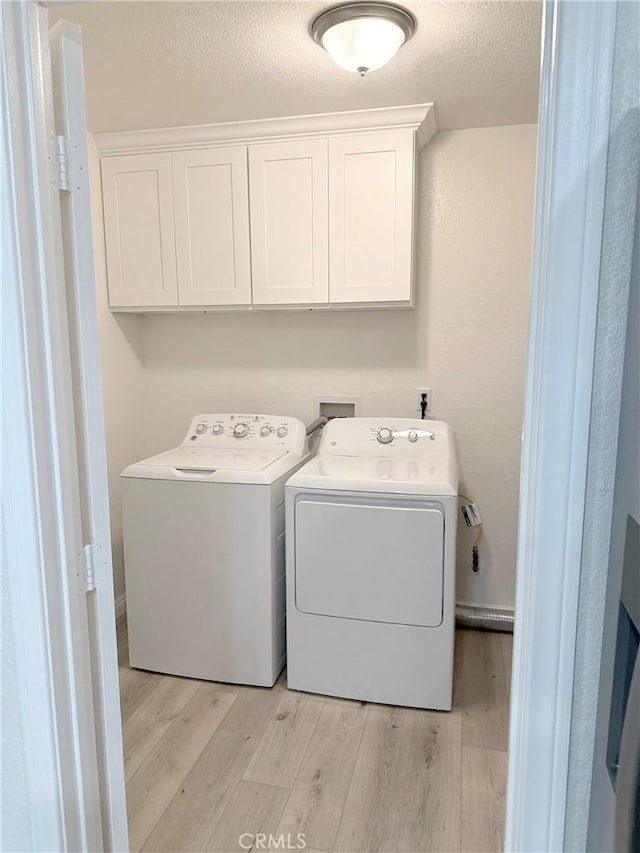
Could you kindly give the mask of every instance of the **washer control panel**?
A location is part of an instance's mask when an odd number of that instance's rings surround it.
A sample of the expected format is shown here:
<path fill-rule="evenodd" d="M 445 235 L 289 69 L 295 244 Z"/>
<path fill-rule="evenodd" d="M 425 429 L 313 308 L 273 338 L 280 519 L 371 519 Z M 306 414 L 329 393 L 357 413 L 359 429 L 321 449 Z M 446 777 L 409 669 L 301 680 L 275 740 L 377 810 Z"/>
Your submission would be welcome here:
<path fill-rule="evenodd" d="M 284 449 L 294 453 L 306 453 L 306 428 L 300 420 L 292 417 L 239 413 L 237 414 L 205 414 L 197 415 L 193 418 L 183 444 L 207 447 L 231 447 L 241 445 L 246 448 Z"/>

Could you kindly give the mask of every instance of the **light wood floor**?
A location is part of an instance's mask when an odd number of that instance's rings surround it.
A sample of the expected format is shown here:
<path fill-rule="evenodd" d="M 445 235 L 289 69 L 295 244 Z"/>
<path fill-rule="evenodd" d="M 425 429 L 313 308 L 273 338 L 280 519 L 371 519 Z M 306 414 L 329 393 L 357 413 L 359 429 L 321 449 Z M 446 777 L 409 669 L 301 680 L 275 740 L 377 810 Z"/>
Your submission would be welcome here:
<path fill-rule="evenodd" d="M 125 624 L 118 624 L 121 693 L 130 844 L 132 851 L 239 851 L 241 833 L 289 834 L 295 850 L 297 833 L 304 833 L 308 851 L 408 851 L 501 851 L 507 762 L 508 698 L 510 688 L 511 636 L 466 630 L 457 632 L 454 708 L 450 713 L 428 712 L 335 699 L 288 691 L 284 675 L 271 690 L 176 678 L 130 669 Z"/>

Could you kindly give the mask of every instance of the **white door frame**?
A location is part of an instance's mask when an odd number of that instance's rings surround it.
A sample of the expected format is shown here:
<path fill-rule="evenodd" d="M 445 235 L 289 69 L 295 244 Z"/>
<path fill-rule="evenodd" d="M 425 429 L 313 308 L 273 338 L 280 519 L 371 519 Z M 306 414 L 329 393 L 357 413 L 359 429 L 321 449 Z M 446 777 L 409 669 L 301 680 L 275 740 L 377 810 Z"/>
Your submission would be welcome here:
<path fill-rule="evenodd" d="M 5 646 L 12 645 L 15 696 L 3 698 L 3 707 L 13 701 L 19 726 L 6 731 L 7 719 L 3 714 L 2 772 L 12 765 L 24 767 L 24 779 L 12 778 L 12 786 L 19 787 L 23 807 L 31 812 L 28 826 L 13 825 L 16 816 L 2 814 L 2 844 L 23 840 L 25 850 L 62 850 L 66 838 L 79 839 L 79 834 L 65 822 L 65 793 L 59 781 L 64 775 L 61 770 L 53 676 L 57 662 L 50 653 L 53 631 L 47 618 L 49 595 L 45 587 L 46 562 L 58 570 L 58 549 L 46 549 L 45 520 L 40 516 L 39 505 L 54 495 L 49 481 L 50 471 L 36 468 L 37 446 L 48 438 L 32 428 L 31 374 L 39 352 L 27 356 L 28 336 L 34 332 L 33 306 L 26 306 L 25 281 L 31 282 L 36 299 L 45 256 L 43 242 L 31 218 L 30 198 L 39 194 L 37 171 L 33 171 L 31 120 L 25 95 L 30 77 L 30 60 L 17 55 L 10 66 L 8 45 L 20 44 L 23 21 L 18 20 L 17 4 L 0 6 L 2 103 L 0 175 L 2 237 L 1 339 L 2 343 L 2 607 L 3 630 L 2 665 L 7 666 Z M 3 739 L 9 736 L 17 753 L 13 762 Z M 30 803 L 38 803 L 38 809 L 30 809 Z"/>
<path fill-rule="evenodd" d="M 547 0 L 544 11 L 543 49 L 528 370 L 524 423 L 511 714 L 509 769 L 505 849 L 511 851 L 561 851 L 564 839 L 572 696 L 598 298 L 617 4 L 613 2 L 577 3 Z"/>
<path fill-rule="evenodd" d="M 32 1 L 0 4 L 2 95 L 2 251 L 3 261 L 2 482 L 3 552 L 7 557 L 3 579 L 3 614 L 10 626 L 17 684 L 14 697 L 18 734 L 23 743 L 24 793 L 19 815 L 3 815 L 3 829 L 12 819 L 31 850 L 127 850 L 124 774 L 116 772 L 122 764 L 112 587 L 110 575 L 100 598 L 88 589 L 84 528 L 108 530 L 108 499 L 106 481 L 94 464 L 88 471 L 84 460 L 104 458 L 103 433 L 94 436 L 92 448 L 82 441 L 73 415 L 78 413 L 78 377 L 73 373 L 69 310 L 74 301 L 67 289 L 69 258 L 65 259 L 53 115 L 53 96 L 47 10 Z M 111 621 L 110 652 L 116 675 L 96 665 L 92 622 L 104 620 L 108 609 Z M 116 750 L 107 792 L 102 781 L 99 744 L 105 740 L 105 733 Z M 83 390 L 81 428 L 88 407 L 101 408 L 98 382 L 92 396 Z M 111 719 L 106 722 L 96 697 L 110 687 Z M 75 264 L 93 294 L 92 270 Z M 89 478 L 89 499 L 79 484 Z M 95 305 L 92 320 L 97 348 Z"/>
<path fill-rule="evenodd" d="M 98 784 L 104 850 L 124 851 L 128 844 L 117 652 L 105 433 L 100 364 L 98 317 L 93 247 L 81 30 L 77 24 L 60 20 L 47 32 L 48 20 L 43 23 L 42 39 L 47 39 L 50 54 L 55 134 L 66 138 L 68 190 L 59 192 L 64 258 L 68 338 L 73 384 L 79 486 L 82 510 L 82 534 L 85 553 L 89 553 L 94 577 L 86 591 L 84 616 L 87 622 L 90 651 L 94 718 L 96 733 Z"/>
<path fill-rule="evenodd" d="M 5 545 L 12 553 L 6 579 L 17 666 L 22 682 L 18 700 L 25 747 L 25 767 L 33 849 L 95 849 L 101 834 L 91 805 L 97 803 L 93 722 L 86 696 L 91 674 L 83 643 L 86 633 L 78 616 L 81 594 L 79 587 L 80 564 L 79 499 L 74 489 L 76 460 L 72 434 L 64 429 L 70 391 L 64 335 L 61 243 L 57 233 L 46 130 L 46 75 L 43 63 L 39 8 L 34 4 L 7 3 L 1 5 L 3 48 L 3 142 L 6 147 L 6 177 L 3 181 L 3 249 L 10 277 L 3 281 L 3 298 L 14 316 L 3 317 L 3 344 L 9 345 L 3 360 L 3 515 L 11 518 L 4 531 Z"/>

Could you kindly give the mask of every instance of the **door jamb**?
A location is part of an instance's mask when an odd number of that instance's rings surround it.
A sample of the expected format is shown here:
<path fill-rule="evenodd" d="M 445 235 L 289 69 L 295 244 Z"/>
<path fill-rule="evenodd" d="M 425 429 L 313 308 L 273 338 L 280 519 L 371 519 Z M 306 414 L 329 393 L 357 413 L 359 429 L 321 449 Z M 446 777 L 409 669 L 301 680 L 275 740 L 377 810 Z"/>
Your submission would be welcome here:
<path fill-rule="evenodd" d="M 513 668 L 505 849 L 522 851 L 563 850 L 575 649 L 597 315 L 617 3 L 576 3 L 546 0 L 544 11 L 536 199 L 528 368 L 524 420 Z"/>

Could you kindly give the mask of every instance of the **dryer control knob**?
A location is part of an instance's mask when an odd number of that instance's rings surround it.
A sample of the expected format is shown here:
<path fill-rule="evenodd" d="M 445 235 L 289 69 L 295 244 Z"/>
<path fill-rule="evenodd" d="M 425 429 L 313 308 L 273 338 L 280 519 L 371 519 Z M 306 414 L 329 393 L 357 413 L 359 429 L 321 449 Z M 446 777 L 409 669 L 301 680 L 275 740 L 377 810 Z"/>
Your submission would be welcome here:
<path fill-rule="evenodd" d="M 277 436 L 281 438 L 284 438 L 288 433 L 288 428 L 284 426 L 282 426 L 278 428 L 277 432 Z"/>
<path fill-rule="evenodd" d="M 377 433 L 377 439 L 379 443 L 384 444 L 388 444 L 392 442 L 394 436 L 392 430 L 388 428 L 380 428 Z"/>
<path fill-rule="evenodd" d="M 195 430 L 197 434 L 201 434 L 205 432 L 208 426 L 204 423 L 198 423 Z"/>
<path fill-rule="evenodd" d="M 264 425 L 266 426 L 262 426 L 260 430 L 260 434 L 262 437 L 266 437 L 270 435 L 272 431 L 271 427 Z"/>
<path fill-rule="evenodd" d="M 418 441 L 418 433 L 414 430 L 412 430 L 408 432 L 408 440 L 413 443 Z"/>
<path fill-rule="evenodd" d="M 248 434 L 249 430 L 248 425 L 244 423 L 239 423 L 234 426 L 233 435 L 238 438 L 243 438 Z"/>
<path fill-rule="evenodd" d="M 212 433 L 215 435 L 219 435 L 223 433 L 224 429 L 224 427 L 220 424 L 215 424 L 212 428 Z"/>

